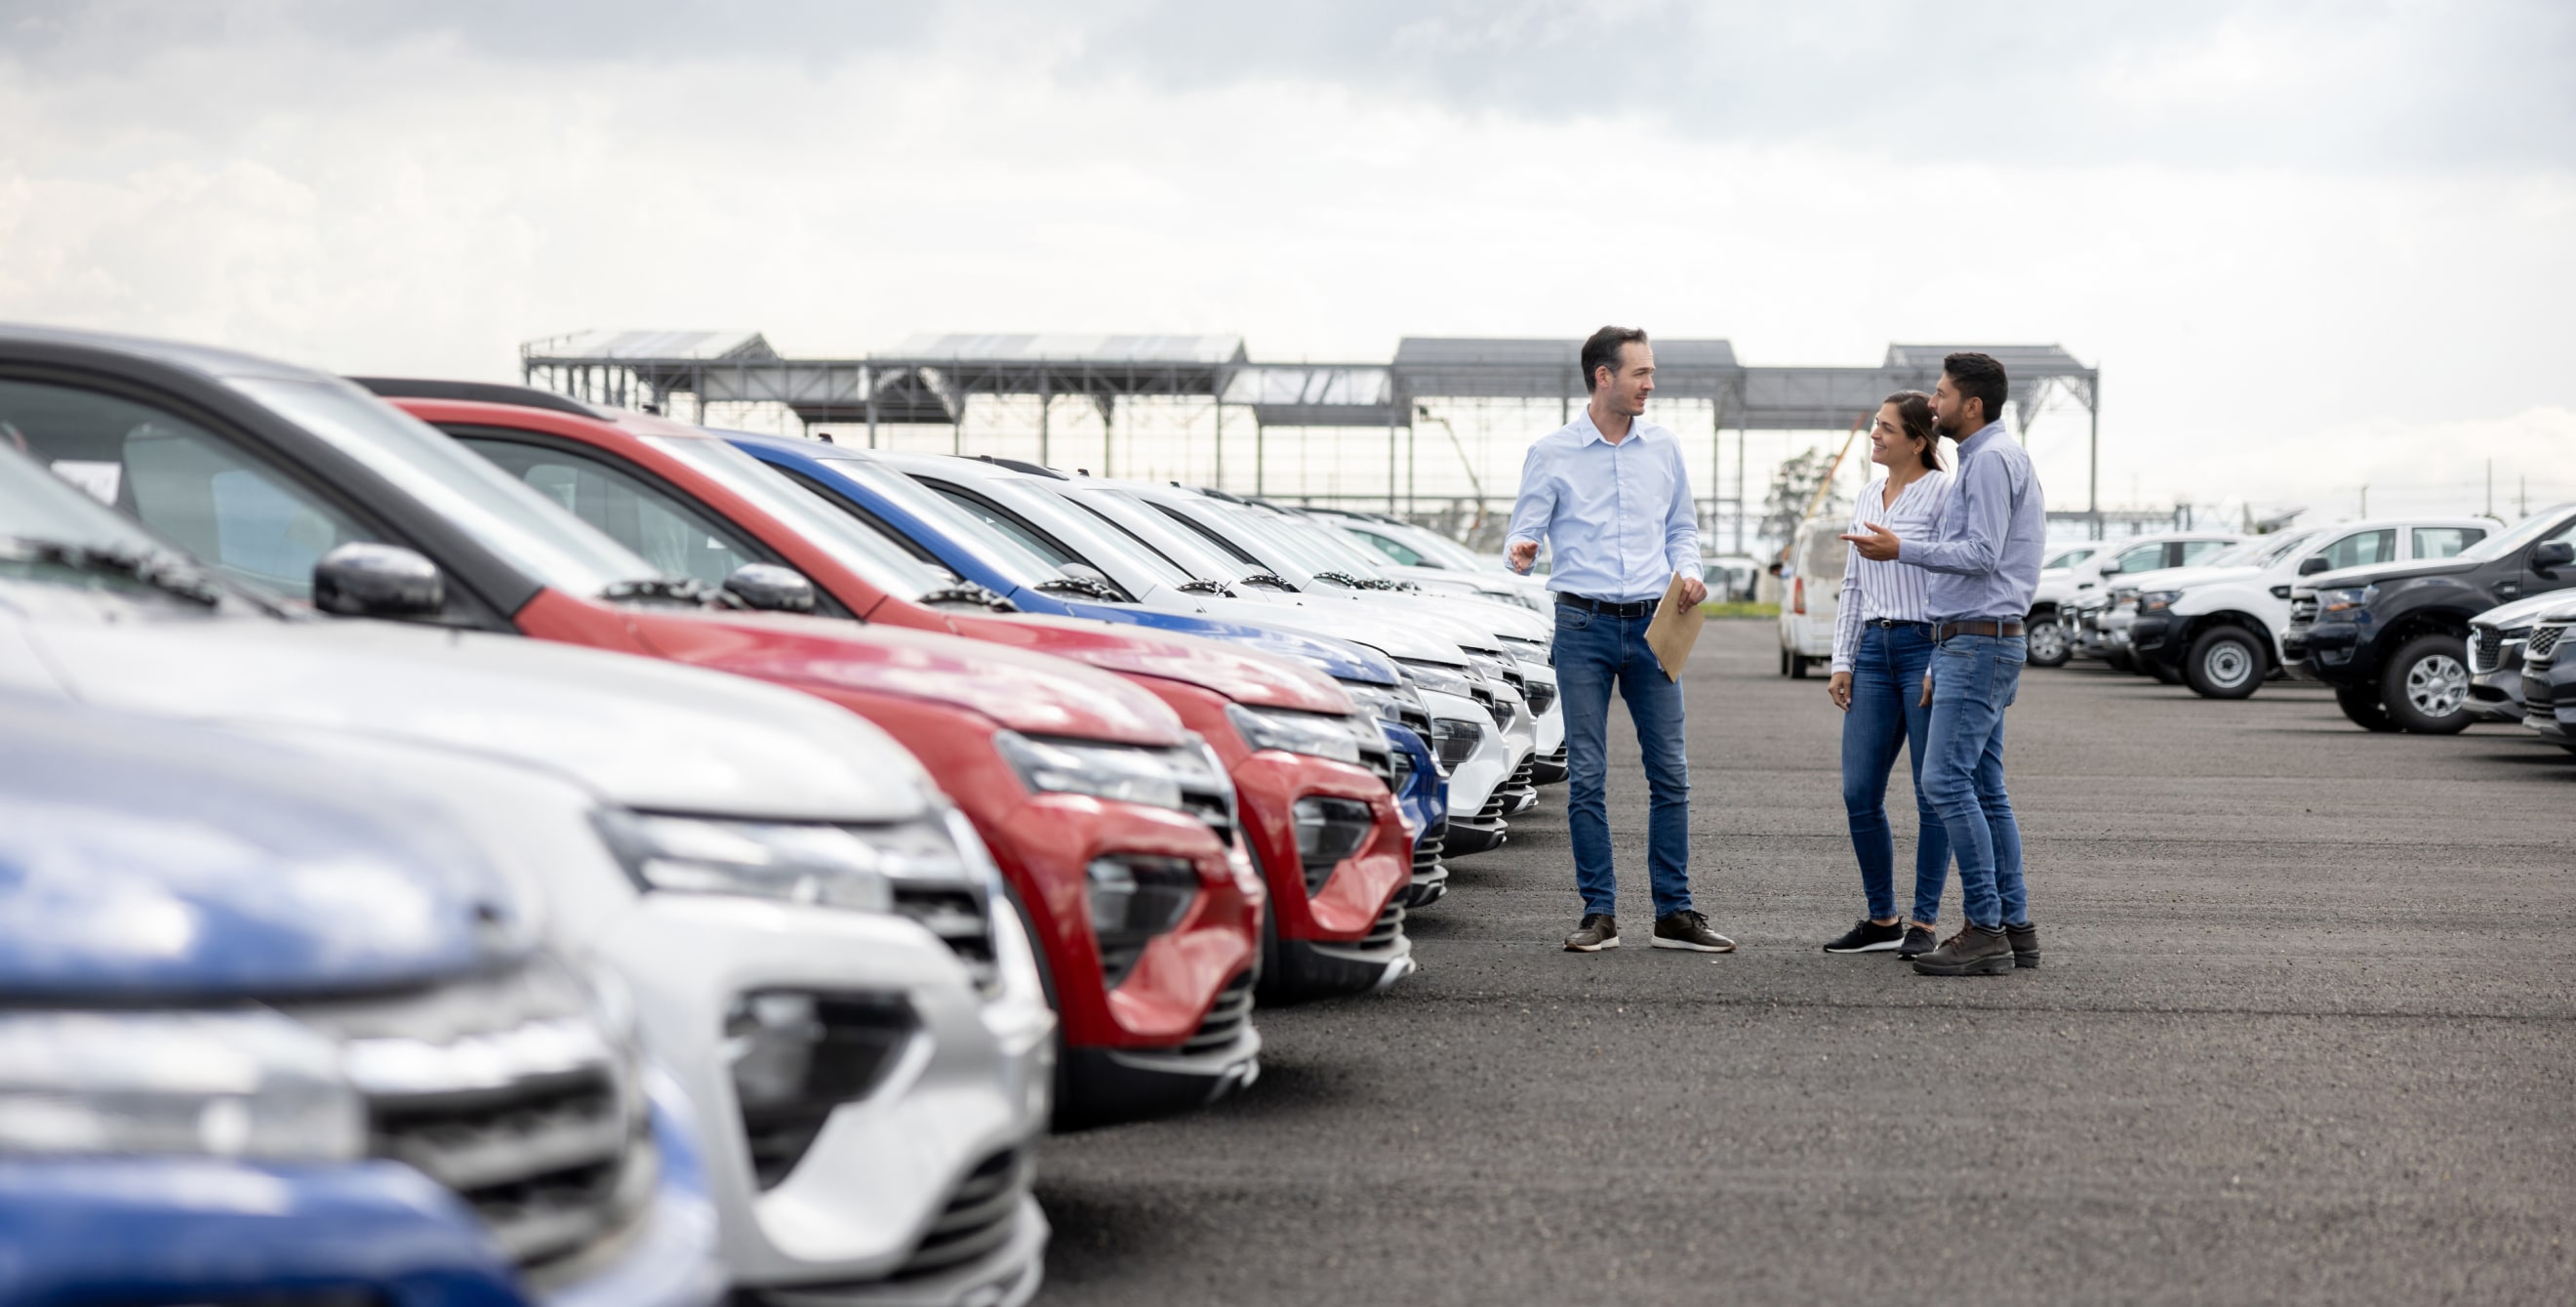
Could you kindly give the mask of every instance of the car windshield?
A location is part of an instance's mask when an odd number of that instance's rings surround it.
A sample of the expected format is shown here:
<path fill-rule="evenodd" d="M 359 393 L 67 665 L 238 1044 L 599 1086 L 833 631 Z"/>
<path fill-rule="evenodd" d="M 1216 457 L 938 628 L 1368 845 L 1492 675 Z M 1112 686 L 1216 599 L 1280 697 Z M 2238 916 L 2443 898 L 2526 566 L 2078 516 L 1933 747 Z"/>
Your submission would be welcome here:
<path fill-rule="evenodd" d="M 2064 550 L 2048 558 L 2043 564 L 2044 569 L 2068 568 L 2089 558 L 2098 551 L 2095 547 L 2088 546 L 2079 548 Z"/>
<path fill-rule="evenodd" d="M 2481 562 L 2506 556 L 2545 536 L 2564 519 L 2574 505 L 2561 504 L 2527 518 L 2506 531 L 2491 536 L 2454 556 L 2455 561 Z"/>
<path fill-rule="evenodd" d="M 1375 574 L 1365 563 L 1354 564 L 1351 559 L 1294 529 L 1290 523 L 1265 510 L 1213 501 L 1216 519 L 1240 528 L 1242 533 L 1262 542 L 1309 575 L 1320 577 L 1327 573 L 1355 575 L 1365 579 Z"/>
<path fill-rule="evenodd" d="M 646 442 L 684 461 L 771 516 L 883 592 L 915 598 L 953 584 L 955 578 L 925 564 L 850 515 L 832 511 L 826 503 L 738 449 L 717 438 L 657 435 L 646 437 Z"/>
<path fill-rule="evenodd" d="M 1063 498 L 1095 514 L 1147 549 L 1191 574 L 1194 579 L 1233 583 L 1263 572 L 1257 565 L 1248 564 L 1223 551 L 1127 491 L 1107 488 L 1078 490 L 1067 488 L 1055 490 Z"/>
<path fill-rule="evenodd" d="M 1411 546 L 1428 557 L 1439 560 L 1439 565 L 1447 569 L 1473 571 L 1484 570 L 1488 565 L 1462 544 L 1428 528 L 1408 523 L 1383 526 L 1386 533 Z M 1381 524 L 1371 524 L 1374 529 Z"/>
<path fill-rule="evenodd" d="M 835 471 L 892 502 L 971 553 L 1010 587 L 1034 586 L 1062 576 L 1058 565 L 892 467 L 866 459 L 836 458 L 828 459 Z"/>
<path fill-rule="evenodd" d="M 622 582 L 653 581 L 661 576 L 650 564 L 461 443 L 348 385 L 263 378 L 234 378 L 229 384 L 355 458 L 548 588 L 593 597 Z"/>

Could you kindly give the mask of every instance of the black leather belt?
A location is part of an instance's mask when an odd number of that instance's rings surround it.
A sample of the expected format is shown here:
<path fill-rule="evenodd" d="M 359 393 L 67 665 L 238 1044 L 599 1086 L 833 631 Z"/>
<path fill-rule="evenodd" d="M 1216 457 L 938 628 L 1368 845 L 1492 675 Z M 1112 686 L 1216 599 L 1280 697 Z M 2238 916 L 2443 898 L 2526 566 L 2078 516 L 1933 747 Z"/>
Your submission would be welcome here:
<path fill-rule="evenodd" d="M 1601 615 L 1633 619 L 1652 615 L 1659 603 L 1659 598 L 1622 603 L 1602 601 L 1583 596 L 1561 592 L 1556 595 L 1557 604 Z"/>
<path fill-rule="evenodd" d="M 2001 638 L 2023 636 L 2025 629 L 2021 620 L 1963 620 L 1940 623 L 1935 630 L 1935 643 L 1943 642 L 1955 635 L 1967 634 Z"/>
<path fill-rule="evenodd" d="M 1902 627 L 1929 630 L 1931 625 L 1927 622 L 1882 617 L 1865 619 L 1863 624 L 1884 629 L 1890 629 Z"/>

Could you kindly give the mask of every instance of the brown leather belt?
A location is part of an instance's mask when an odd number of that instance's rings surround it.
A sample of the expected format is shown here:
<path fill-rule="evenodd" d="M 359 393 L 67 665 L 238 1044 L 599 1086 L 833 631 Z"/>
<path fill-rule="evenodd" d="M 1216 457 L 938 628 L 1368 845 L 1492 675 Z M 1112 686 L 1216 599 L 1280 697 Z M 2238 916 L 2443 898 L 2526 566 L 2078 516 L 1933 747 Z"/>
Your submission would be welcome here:
<path fill-rule="evenodd" d="M 1965 620 L 1937 624 L 1934 633 L 1935 643 L 1943 642 L 1955 635 L 1975 635 L 2000 638 L 2022 636 L 2025 631 L 2024 622 L 2017 620 Z"/>

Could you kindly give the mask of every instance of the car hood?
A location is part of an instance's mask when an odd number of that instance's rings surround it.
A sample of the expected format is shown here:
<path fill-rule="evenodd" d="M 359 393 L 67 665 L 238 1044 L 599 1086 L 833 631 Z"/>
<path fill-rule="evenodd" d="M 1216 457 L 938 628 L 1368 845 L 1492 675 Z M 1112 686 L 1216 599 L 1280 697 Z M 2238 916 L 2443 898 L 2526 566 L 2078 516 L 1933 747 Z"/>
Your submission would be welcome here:
<path fill-rule="evenodd" d="M 2482 563 L 2475 561 L 2463 562 L 2456 559 L 2404 563 L 2367 565 L 2314 574 L 2303 579 L 2301 584 L 2318 589 L 2361 586 L 2392 580 L 2431 576 L 2465 574 L 2476 570 Z"/>
<path fill-rule="evenodd" d="M 0 691 L 0 888 L 0 990 L 14 995 L 101 999 L 285 997 L 414 985 L 471 971 L 528 948 L 532 917 L 504 879 L 432 804 L 357 783 L 300 752 L 182 724 Z"/>
<path fill-rule="evenodd" d="M 1290 628 L 1363 645 L 1393 659 L 1428 661 L 1463 667 L 1467 662 L 1456 641 L 1440 638 L 1436 625 L 1419 630 L 1362 606 L 1337 603 L 1326 605 L 1300 603 L 1293 594 L 1261 599 L 1196 596 L 1208 612 L 1252 624 Z"/>
<path fill-rule="evenodd" d="M 624 806 L 641 810 L 848 821 L 905 819 L 923 810 L 926 779 L 912 756 L 877 728 L 801 694 L 647 659 L 516 637 L 355 620 L 288 621 L 182 613 L 160 603 L 50 586 L 0 585 L 0 646 L 16 635 L 63 694 L 94 704 L 201 719 L 336 727 L 497 755 L 549 768 Z M 27 662 L 0 657 L 0 681 L 28 679 Z"/>
<path fill-rule="evenodd" d="M 2475 615 L 2472 621 L 2505 629 L 2533 624 L 2538 621 L 2576 614 L 2576 595 L 2561 590 L 2522 598 Z"/>
<path fill-rule="evenodd" d="M 1164 678 L 1204 687 L 1239 702 L 1345 715 L 1354 710 L 1347 697 L 1331 678 L 1281 658 L 1245 652 L 1213 639 L 1134 626 L 1028 614 L 993 616 L 950 614 L 950 622 L 962 636 L 1070 659 L 1107 671 Z M 1265 644 L 1333 647 L 1307 636 L 1213 623 L 1220 629 L 1241 630 Z M 1368 670 L 1356 651 L 1344 650 L 1333 662 L 1357 672 Z M 1390 665 L 1381 683 L 1395 681 Z"/>
<path fill-rule="evenodd" d="M 2263 569 L 2241 566 L 2213 567 L 2209 565 L 2160 569 L 2132 574 L 2122 574 L 2118 579 L 2118 588 L 2134 588 L 2141 593 L 2160 590 L 2175 590 L 2212 581 L 2258 576 Z"/>
<path fill-rule="evenodd" d="M 1016 732 L 1170 746 L 1188 738 L 1178 718 L 1164 702 L 1120 677 L 1056 657 L 952 635 L 879 626 L 859 627 L 836 619 L 768 614 L 745 616 L 678 610 L 624 608 L 618 614 L 646 645 L 669 658 L 778 683 L 891 695 L 968 709 Z"/>

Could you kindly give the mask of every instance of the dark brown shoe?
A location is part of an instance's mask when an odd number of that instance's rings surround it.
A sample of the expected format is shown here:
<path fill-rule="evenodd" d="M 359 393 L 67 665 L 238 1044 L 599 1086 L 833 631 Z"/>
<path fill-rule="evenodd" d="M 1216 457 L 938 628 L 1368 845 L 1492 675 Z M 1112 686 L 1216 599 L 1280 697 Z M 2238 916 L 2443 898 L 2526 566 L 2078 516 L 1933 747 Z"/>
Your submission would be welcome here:
<path fill-rule="evenodd" d="M 2017 926 L 2007 924 L 2004 928 L 2014 959 L 2015 966 L 2019 968 L 2038 968 L 2041 960 L 2041 952 L 2035 924 L 2027 923 Z"/>
<path fill-rule="evenodd" d="M 1651 947 L 1717 953 L 1726 953 L 1735 951 L 1735 942 L 1709 928 L 1705 917 L 1697 911 L 1685 910 L 1658 918 L 1653 929 Z"/>
<path fill-rule="evenodd" d="M 1564 940 L 1565 951 L 1590 953 L 1618 947 L 1619 941 L 1615 920 L 1610 914 L 1585 914 L 1576 930 Z"/>
<path fill-rule="evenodd" d="M 2003 929 L 1970 925 L 1930 953 L 1915 958 L 1912 964 L 1919 975 L 1955 976 L 2004 974 L 2014 970 L 2014 956 Z"/>

